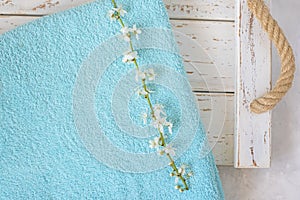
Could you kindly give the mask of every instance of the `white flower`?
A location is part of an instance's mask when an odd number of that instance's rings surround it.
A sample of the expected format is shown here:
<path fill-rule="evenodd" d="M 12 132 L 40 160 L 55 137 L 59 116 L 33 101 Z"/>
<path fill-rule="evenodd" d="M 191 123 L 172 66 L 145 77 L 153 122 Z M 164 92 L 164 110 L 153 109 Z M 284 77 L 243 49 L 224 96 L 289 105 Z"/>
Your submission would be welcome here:
<path fill-rule="evenodd" d="M 179 184 L 178 183 L 180 179 L 180 176 L 183 176 L 185 172 L 185 168 L 180 167 L 178 170 L 178 174 L 177 172 L 175 179 L 175 184 Z"/>
<path fill-rule="evenodd" d="M 129 28 L 125 26 L 126 27 L 122 27 L 121 29 L 121 33 L 124 34 L 129 34 Z"/>
<path fill-rule="evenodd" d="M 148 95 L 151 91 L 148 91 L 147 89 L 147 91 L 143 88 L 137 90 L 137 94 L 140 96 L 144 96 Z"/>
<path fill-rule="evenodd" d="M 163 110 L 163 106 L 160 104 L 155 104 L 153 107 L 154 114 L 156 118 L 160 118 L 162 116 L 160 115 L 166 116 L 166 114 Z"/>
<path fill-rule="evenodd" d="M 152 124 L 154 127 L 159 129 L 162 133 L 164 132 L 163 129 L 164 126 L 167 126 L 168 128 L 169 133 L 171 134 L 173 133 L 172 131 L 173 125 L 172 123 L 167 121 L 166 118 L 166 114 L 163 109 L 163 106 L 160 104 L 156 104 L 153 106 L 153 110 L 155 118 L 153 120 Z"/>
<path fill-rule="evenodd" d="M 168 126 L 168 130 L 170 134 L 174 133 L 172 132 L 173 124 L 170 122 L 165 122 L 165 124 L 163 125 Z"/>
<path fill-rule="evenodd" d="M 149 141 L 149 147 L 152 148 L 157 148 L 161 145 L 159 144 L 160 138 L 159 137 L 155 137 L 154 139 Z"/>
<path fill-rule="evenodd" d="M 179 181 L 179 176 L 183 176 L 186 172 L 186 170 L 187 166 L 185 165 L 180 165 L 182 166 L 178 169 L 178 173 L 175 179 L 175 183 L 176 185 Z"/>
<path fill-rule="evenodd" d="M 147 122 L 148 114 L 146 113 L 142 113 L 142 116 L 141 116 L 143 120 L 143 123 L 146 124 L 147 124 Z"/>
<path fill-rule="evenodd" d="M 155 80 L 155 78 L 156 74 L 155 74 L 153 69 L 151 68 L 148 70 L 147 71 L 148 80 L 151 81 Z"/>
<path fill-rule="evenodd" d="M 186 168 L 187 166 L 186 165 L 182 165 L 178 170 L 178 172 L 182 177 L 186 172 Z"/>
<path fill-rule="evenodd" d="M 158 150 L 157 153 L 157 154 L 161 156 L 166 152 L 163 150 Z"/>
<path fill-rule="evenodd" d="M 123 39 L 128 42 L 131 40 L 129 31 L 131 30 L 127 27 L 122 27 L 121 31 L 122 33 Z"/>
<path fill-rule="evenodd" d="M 159 130 L 163 135 L 164 133 L 164 129 L 163 125 L 161 125 L 159 126 Z"/>
<path fill-rule="evenodd" d="M 127 63 L 131 63 L 135 61 L 136 59 L 137 57 L 138 59 L 138 55 L 136 51 L 129 51 L 124 53 L 124 58 L 123 56 L 122 62 Z"/>
<path fill-rule="evenodd" d="M 133 26 L 130 30 L 135 36 L 136 34 L 136 38 L 138 41 L 139 37 L 139 33 L 140 35 L 142 31 L 135 26 L 137 25 L 133 25 Z"/>
<path fill-rule="evenodd" d="M 131 37 L 127 35 L 123 35 L 123 39 L 127 42 L 128 42 L 132 39 L 129 38 Z"/>
<path fill-rule="evenodd" d="M 138 70 L 136 70 L 136 77 L 135 78 L 138 83 L 139 79 L 140 77 L 142 80 L 146 79 L 146 73 L 142 71 Z"/>
<path fill-rule="evenodd" d="M 117 12 L 120 16 L 124 16 L 127 12 L 122 8 L 122 5 L 118 6 L 120 7 L 114 8 L 112 9 Z"/>
<path fill-rule="evenodd" d="M 165 125 L 166 119 L 165 117 L 159 117 L 161 116 L 157 117 L 156 118 L 156 119 L 152 121 L 152 125 L 157 129 L 159 129 L 163 128 L 164 123 Z M 162 131 L 163 133 L 163 130 Z"/>
<path fill-rule="evenodd" d="M 115 21 L 116 19 L 115 10 L 109 10 L 108 13 L 108 17 L 109 17 L 111 21 Z"/>
<path fill-rule="evenodd" d="M 156 74 L 155 74 L 153 69 L 150 69 L 145 71 L 137 70 L 136 71 L 136 78 L 135 76 L 136 81 L 139 81 L 139 79 L 144 80 L 146 80 L 147 77 L 149 81 L 153 81 L 155 78 Z"/>
<path fill-rule="evenodd" d="M 194 173 L 192 171 L 187 174 L 188 177 L 192 177 Z"/>
<path fill-rule="evenodd" d="M 156 104 L 153 106 L 154 110 L 162 110 L 164 108 L 163 105 L 159 104 Z"/>
<path fill-rule="evenodd" d="M 175 156 L 175 151 L 176 149 L 171 146 L 173 145 L 167 144 L 164 148 L 165 153 L 169 154 L 171 156 Z"/>

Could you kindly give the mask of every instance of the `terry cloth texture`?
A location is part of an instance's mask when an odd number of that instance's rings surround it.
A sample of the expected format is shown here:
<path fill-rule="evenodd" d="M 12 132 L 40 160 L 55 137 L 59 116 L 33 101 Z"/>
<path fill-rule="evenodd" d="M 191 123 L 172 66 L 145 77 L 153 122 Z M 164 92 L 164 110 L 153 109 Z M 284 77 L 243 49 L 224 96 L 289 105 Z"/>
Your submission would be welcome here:
<path fill-rule="evenodd" d="M 122 55 L 128 44 L 117 36 L 120 32 L 120 25 L 116 22 L 111 22 L 106 13 L 113 7 L 110 0 L 103 0 L 87 4 L 76 8 L 39 19 L 0 36 L 0 192 L 0 199 L 149 199 L 168 199 L 215 200 L 224 199 L 222 188 L 213 156 L 206 148 L 206 136 L 202 123 L 198 119 L 197 109 L 191 89 L 188 85 L 181 57 L 179 56 L 165 8 L 161 0 L 117 0 L 128 13 L 124 17 L 124 22 L 129 26 L 135 24 L 143 29 L 140 40 L 132 41 L 139 54 L 138 62 L 142 68 L 154 68 L 158 78 L 149 86 L 153 91 L 152 102 L 164 104 L 169 119 L 174 125 L 173 135 L 167 138 L 177 150 L 176 164 L 186 163 L 191 166 L 194 176 L 187 181 L 191 190 L 181 193 L 174 189 L 174 178 L 169 176 L 171 169 L 166 158 L 158 156 L 154 150 L 149 148 L 149 142 L 157 133 L 151 126 L 144 125 L 140 116 L 142 112 L 149 112 L 146 101 L 137 96 L 134 90 L 140 85 L 134 81 L 135 74 L 133 65 L 122 63 Z"/>

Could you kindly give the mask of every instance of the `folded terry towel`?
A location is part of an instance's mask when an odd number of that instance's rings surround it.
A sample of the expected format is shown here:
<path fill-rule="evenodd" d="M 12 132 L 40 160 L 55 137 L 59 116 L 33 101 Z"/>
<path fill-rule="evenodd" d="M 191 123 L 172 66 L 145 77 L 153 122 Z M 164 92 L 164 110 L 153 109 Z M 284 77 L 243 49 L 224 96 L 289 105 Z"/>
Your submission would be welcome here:
<path fill-rule="evenodd" d="M 202 153 L 206 148 L 206 138 L 204 129 L 199 117 L 193 95 L 184 72 L 182 60 L 178 52 L 164 6 L 161 0 L 118 0 L 128 13 L 124 19 L 125 23 L 131 26 L 135 24 L 143 29 L 140 39 L 133 42 L 139 54 L 139 64 L 144 68 L 153 68 L 157 74 L 156 80 L 148 86 L 153 91 L 152 100 L 163 104 L 170 120 L 173 124 L 173 134 L 168 139 L 176 150 L 175 163 L 188 163 L 195 175 L 188 180 L 189 190 L 181 193 L 174 189 L 174 178 L 169 176 L 170 170 L 167 159 L 158 155 L 149 145 L 148 141 L 157 134 L 156 129 L 144 124 L 140 117 L 141 111 L 147 111 L 147 105 L 144 99 L 137 97 L 135 91 L 139 86 L 134 79 L 135 73 L 132 65 L 122 63 L 122 54 L 127 48 L 126 43 L 119 37 L 120 27 L 118 23 L 109 21 L 106 12 L 112 8 L 111 0 L 100 0 L 64 12 L 45 17 L 0 36 L 0 187 L 1 199 L 194 199 L 224 199 L 217 169 L 211 152 Z"/>

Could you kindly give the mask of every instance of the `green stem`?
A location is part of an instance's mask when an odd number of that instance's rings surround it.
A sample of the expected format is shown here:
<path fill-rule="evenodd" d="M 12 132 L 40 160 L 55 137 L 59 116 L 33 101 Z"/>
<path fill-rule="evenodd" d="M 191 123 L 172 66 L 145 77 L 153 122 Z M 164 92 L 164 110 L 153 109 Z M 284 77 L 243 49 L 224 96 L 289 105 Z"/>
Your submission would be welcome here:
<path fill-rule="evenodd" d="M 178 176 L 182 182 L 185 188 L 183 189 L 187 190 L 189 189 L 185 178 L 182 176 L 177 167 L 173 159 L 170 154 L 166 153 L 167 156 L 170 161 L 170 165 L 175 172 L 176 172 L 176 176 Z M 149 95 L 148 93 L 145 97 L 150 108 L 153 121 L 154 120 L 156 120 L 156 118 L 154 114 L 154 109 Z M 164 135 L 160 130 L 159 128 L 157 129 L 160 135 L 161 141 L 161 142 L 160 146 L 165 147 L 166 147 L 166 145 Z M 142 81 L 142 85 L 145 91 L 149 92 L 148 88 L 146 84 L 146 80 L 144 78 Z M 118 20 L 123 28 L 125 27 L 125 25 L 119 13 L 118 14 Z M 139 70 L 139 66 L 136 59 L 135 59 L 133 63 L 134 63 L 136 70 Z M 131 51 L 134 51 L 133 45 L 131 40 L 130 39 L 129 43 Z M 117 4 L 116 4 L 115 0 L 112 0 L 112 1 L 114 8 L 117 8 Z"/>
<path fill-rule="evenodd" d="M 115 0 L 112 0 L 112 1 L 114 8 L 117 8 L 117 4 L 116 4 Z"/>
<path fill-rule="evenodd" d="M 184 185 L 185 189 L 187 190 L 189 189 L 187 183 L 186 184 L 186 179 L 179 173 L 178 169 L 175 164 L 174 160 L 172 158 L 168 153 L 167 156 L 168 157 L 170 161 L 170 165 L 176 173 L 181 180 Z"/>

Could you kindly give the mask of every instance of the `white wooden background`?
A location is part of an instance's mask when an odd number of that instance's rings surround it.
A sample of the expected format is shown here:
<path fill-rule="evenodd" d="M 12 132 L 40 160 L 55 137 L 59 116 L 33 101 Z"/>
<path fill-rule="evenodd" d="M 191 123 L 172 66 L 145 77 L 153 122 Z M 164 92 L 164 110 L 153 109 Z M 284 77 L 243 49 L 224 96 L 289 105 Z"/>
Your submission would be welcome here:
<path fill-rule="evenodd" d="M 209 141 L 213 147 L 213 151 L 218 165 L 234 165 L 238 167 L 268 167 L 269 157 L 269 114 L 258 117 L 250 114 L 248 105 L 251 99 L 269 89 L 269 73 L 265 77 L 265 82 L 260 83 L 262 76 L 271 69 L 262 69 L 255 71 L 256 65 L 263 61 L 268 67 L 270 52 L 264 49 L 268 44 L 265 36 L 260 30 L 258 25 L 253 23 L 253 17 L 248 16 L 245 1 L 225 0 L 164 0 L 182 54 L 184 58 L 186 70 L 194 92 L 197 98 L 202 118 L 208 134 Z M 90 1 L 91 0 L 0 0 L 0 33 L 4 33 L 18 26 L 46 15 L 74 7 Z M 253 68 L 258 78 L 253 81 Z M 242 48 L 251 48 L 250 51 L 241 52 Z M 265 145 L 256 142 L 261 140 L 261 133 Z M 244 77 L 249 75 L 247 82 L 243 82 Z M 234 99 L 238 98 L 239 103 L 235 103 Z M 255 59 L 253 63 L 248 57 Z M 245 17 L 240 12 L 246 12 Z M 255 51 L 260 52 L 255 56 Z M 241 69 L 245 65 L 246 70 Z M 200 46 L 202 50 L 197 51 Z M 249 120 L 254 122 L 248 124 Z M 236 5 L 240 8 L 235 9 Z M 244 73 L 243 77 L 239 74 Z"/>

